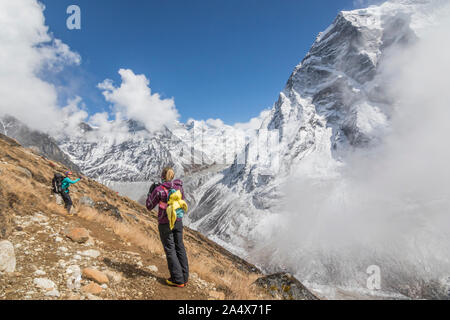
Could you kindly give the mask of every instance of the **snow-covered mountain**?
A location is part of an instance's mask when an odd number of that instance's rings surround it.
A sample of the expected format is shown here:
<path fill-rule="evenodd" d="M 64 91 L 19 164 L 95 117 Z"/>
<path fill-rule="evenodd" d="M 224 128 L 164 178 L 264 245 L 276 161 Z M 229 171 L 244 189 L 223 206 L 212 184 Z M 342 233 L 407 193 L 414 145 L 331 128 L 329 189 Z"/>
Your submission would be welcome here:
<path fill-rule="evenodd" d="M 141 124 L 133 120 L 129 120 L 125 123 L 126 131 L 120 138 L 104 135 L 94 127 L 84 123 L 80 125 L 80 131 L 75 135 L 65 135 L 58 141 L 62 150 L 69 154 L 73 161 L 81 166 L 86 174 L 96 179 L 107 182 L 138 182 L 156 180 L 163 167 L 170 165 L 183 175 L 193 168 L 190 164 L 198 161 L 194 157 L 203 157 L 198 153 L 192 153 L 190 147 L 168 129 L 151 133 Z"/>
<path fill-rule="evenodd" d="M 249 157 L 249 145 L 246 150 L 245 163 L 235 163 L 223 172 L 218 182 L 210 186 L 203 186 L 204 195 L 191 217 L 194 226 L 205 233 L 226 241 L 236 242 L 238 248 L 248 243 L 248 237 L 257 216 L 254 210 L 264 214 L 277 206 L 280 198 L 279 187 L 294 170 L 302 170 L 308 175 L 321 175 L 320 170 L 339 165 L 340 156 L 352 148 L 364 148 L 375 143 L 388 125 L 392 103 L 384 92 L 383 84 L 377 79 L 377 70 L 386 52 L 395 47 L 405 48 L 418 39 L 411 25 L 411 13 L 415 12 L 408 5 L 389 3 L 382 6 L 340 13 L 332 25 L 319 35 L 308 54 L 295 69 L 270 113 L 263 121 L 253 145 L 267 141 L 266 135 L 279 136 L 278 144 L 267 148 L 256 157 Z M 276 172 L 270 174 L 261 163 L 275 161 Z M 240 201 L 230 203 L 228 190 Z M 222 199 L 226 201 L 215 201 L 211 204 L 211 198 Z M 310 164 L 314 161 L 314 169 Z"/>
<path fill-rule="evenodd" d="M 263 119 L 260 129 L 240 157 L 244 162 L 236 158 L 233 165 L 216 174 L 196 175 L 191 189 L 195 196 L 195 206 L 188 217 L 191 226 L 270 272 L 284 267 L 304 281 L 347 286 L 365 286 L 367 267 L 375 261 L 384 267 L 384 288 L 416 297 L 445 295 L 442 284 L 428 285 L 427 281 L 436 281 L 436 277 L 443 277 L 447 265 L 445 252 L 449 243 L 437 224 L 429 222 L 426 228 L 419 223 L 406 231 L 393 230 L 389 236 L 386 228 L 403 227 L 411 221 L 407 218 L 398 218 L 408 212 L 412 216 L 417 216 L 418 212 L 407 209 L 411 206 L 408 199 L 395 199 L 398 210 L 390 216 L 382 210 L 374 221 L 380 224 L 372 239 L 363 244 L 364 231 L 349 232 L 359 227 L 370 228 L 371 217 L 358 216 L 358 210 L 368 210 L 356 199 L 345 196 L 347 182 L 339 173 L 344 170 L 350 170 L 354 163 L 347 163 L 347 156 L 361 149 L 368 155 L 379 146 L 391 130 L 391 118 L 395 115 L 397 102 L 386 78 L 385 62 L 400 53 L 406 53 L 420 41 L 422 32 L 434 23 L 439 5 L 449 3 L 445 1 L 390 1 L 378 6 L 340 13 L 332 25 L 319 35 L 303 61 L 295 68 L 278 100 L 268 116 Z M 355 196 L 374 198 L 372 208 L 390 197 L 385 191 L 369 189 L 372 195 L 352 191 Z M 355 212 L 354 226 L 345 225 L 346 216 Z M 335 250 L 333 240 L 333 235 L 342 247 Z M 269 137 L 278 137 L 278 143 L 271 145 Z M 388 196 L 377 200 L 376 191 Z M 434 234 L 441 242 L 432 241 L 429 234 Z M 434 213 L 444 219 L 445 211 Z M 345 242 L 347 236 L 360 237 Z M 320 206 L 325 200 L 331 208 Z M 316 229 L 321 232 L 315 234 L 308 231 Z M 310 201 L 304 197 L 313 197 L 317 201 Z M 301 206 L 294 201 L 309 203 Z M 430 211 L 435 210 L 430 199 Z M 307 183 L 298 183 L 299 178 Z M 394 245 L 388 241 L 398 241 Z"/>

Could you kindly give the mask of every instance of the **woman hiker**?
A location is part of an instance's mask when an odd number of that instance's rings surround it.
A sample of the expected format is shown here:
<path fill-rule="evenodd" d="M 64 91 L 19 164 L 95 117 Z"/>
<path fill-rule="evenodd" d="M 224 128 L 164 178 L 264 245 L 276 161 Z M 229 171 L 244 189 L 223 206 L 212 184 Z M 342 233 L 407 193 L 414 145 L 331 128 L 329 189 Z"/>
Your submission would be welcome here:
<path fill-rule="evenodd" d="M 71 208 L 73 203 L 72 202 L 69 192 L 69 188 L 71 184 L 75 184 L 81 180 L 81 178 L 79 178 L 75 180 L 71 180 L 72 175 L 72 171 L 66 171 L 65 174 L 65 178 L 62 180 L 61 185 L 61 195 L 63 199 L 65 204 L 65 208 L 67 209 L 69 215 L 71 215 Z"/>
<path fill-rule="evenodd" d="M 167 167 L 163 169 L 161 176 L 162 183 L 157 185 L 154 184 L 150 190 L 146 203 L 146 207 L 150 211 L 159 205 L 158 217 L 160 237 L 163 245 L 167 260 L 170 276 L 166 281 L 168 285 L 182 288 L 187 284 L 189 275 L 188 259 L 183 241 L 183 224 L 182 220 L 183 214 L 187 209 L 187 205 L 184 201 L 184 192 L 181 180 L 174 180 L 174 169 Z"/>

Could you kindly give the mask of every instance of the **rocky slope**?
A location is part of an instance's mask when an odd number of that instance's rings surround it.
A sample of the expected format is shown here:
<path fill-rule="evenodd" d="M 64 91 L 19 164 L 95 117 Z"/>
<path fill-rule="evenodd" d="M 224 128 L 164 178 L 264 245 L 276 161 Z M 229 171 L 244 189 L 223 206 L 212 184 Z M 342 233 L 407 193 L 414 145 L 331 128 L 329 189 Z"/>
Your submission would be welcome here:
<path fill-rule="evenodd" d="M 93 180 L 86 178 L 71 188 L 76 216 L 68 216 L 50 192 L 50 182 L 53 172 L 67 170 L 64 166 L 50 162 L 30 149 L 23 148 L 13 139 L 0 134 L 0 299 L 191 299 L 226 299 L 233 298 L 272 299 L 293 298 L 316 299 L 302 286 L 297 286 L 285 276 L 274 277 L 280 281 L 274 283 L 273 277 L 265 279 L 256 267 L 235 256 L 195 231 L 185 228 L 185 242 L 190 262 L 191 278 L 187 287 L 182 289 L 168 287 L 163 283 L 168 274 L 164 253 L 158 239 L 156 215 L 128 198 L 124 198 Z M 252 284 L 259 278 L 258 284 Z"/>
<path fill-rule="evenodd" d="M 72 171 L 81 172 L 80 167 L 75 164 L 70 160 L 69 156 L 60 149 L 55 139 L 44 133 L 31 129 L 15 118 L 11 116 L 4 116 L 0 118 L 0 133 L 17 140 L 22 145 L 29 148 L 33 148 L 38 153 L 52 160 L 60 162 L 72 170 Z"/>

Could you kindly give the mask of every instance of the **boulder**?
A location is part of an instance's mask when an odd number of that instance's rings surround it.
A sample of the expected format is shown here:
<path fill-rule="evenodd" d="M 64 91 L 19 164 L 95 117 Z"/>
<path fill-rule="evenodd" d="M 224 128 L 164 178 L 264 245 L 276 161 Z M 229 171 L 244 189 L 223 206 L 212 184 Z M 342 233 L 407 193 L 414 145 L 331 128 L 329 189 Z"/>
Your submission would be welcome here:
<path fill-rule="evenodd" d="M 91 268 L 84 268 L 82 272 L 83 277 L 94 281 L 100 284 L 110 283 L 109 282 L 109 280 L 107 276 L 103 273 L 95 269 Z"/>
<path fill-rule="evenodd" d="M 14 247 L 12 243 L 6 240 L 2 241 L 0 241 L 0 272 L 6 272 L 11 273 L 15 271 L 16 263 L 16 259 L 15 254 Z"/>
<path fill-rule="evenodd" d="M 41 289 L 49 291 L 56 289 L 56 284 L 52 281 L 46 278 L 35 278 L 33 281 L 34 284 Z"/>
<path fill-rule="evenodd" d="M 277 273 L 257 279 L 255 282 L 255 284 L 263 288 L 270 294 L 274 297 L 279 299 L 286 300 L 320 300 L 294 277 L 287 273 Z"/>
<path fill-rule="evenodd" d="M 63 232 L 64 235 L 73 241 L 79 243 L 84 243 L 89 240 L 89 232 L 87 229 L 83 228 L 66 228 Z"/>

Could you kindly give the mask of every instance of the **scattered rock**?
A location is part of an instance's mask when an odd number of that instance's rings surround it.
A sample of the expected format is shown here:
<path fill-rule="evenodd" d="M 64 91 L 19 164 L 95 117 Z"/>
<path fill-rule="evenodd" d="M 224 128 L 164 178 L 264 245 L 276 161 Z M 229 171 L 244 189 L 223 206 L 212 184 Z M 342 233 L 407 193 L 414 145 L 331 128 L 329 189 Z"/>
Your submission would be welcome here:
<path fill-rule="evenodd" d="M 78 294 L 73 293 L 69 293 L 66 297 L 66 300 L 81 300 L 81 296 Z"/>
<path fill-rule="evenodd" d="M 48 221 L 49 219 L 48 217 L 44 215 L 40 212 L 36 213 L 35 213 L 33 217 L 32 216 L 31 221 L 39 223 L 43 223 Z"/>
<path fill-rule="evenodd" d="M 81 290 L 84 293 L 91 294 L 95 294 L 93 295 L 99 294 L 103 291 L 102 287 L 97 284 L 93 282 L 90 282 L 89 284 L 82 287 Z"/>
<path fill-rule="evenodd" d="M 98 258 L 101 254 L 98 250 L 90 249 L 88 250 L 86 250 L 80 253 L 83 256 L 85 256 L 93 258 Z"/>
<path fill-rule="evenodd" d="M 95 203 L 91 198 L 87 196 L 82 196 L 84 197 L 81 197 L 79 201 L 80 205 L 84 205 L 90 207 L 94 207 Z"/>
<path fill-rule="evenodd" d="M 56 288 L 56 284 L 52 281 L 46 278 L 35 278 L 33 281 L 34 284 L 41 289 L 45 290 L 50 291 Z"/>
<path fill-rule="evenodd" d="M 158 272 L 158 268 L 156 266 L 152 265 L 151 266 L 147 266 L 147 270 L 148 269 L 153 272 L 156 273 Z"/>
<path fill-rule="evenodd" d="M 69 266 L 66 270 L 66 274 L 70 276 L 69 277 L 66 282 L 68 290 L 79 290 L 81 286 L 81 270 L 79 266 L 77 265 L 71 265 L 73 266 Z"/>
<path fill-rule="evenodd" d="M 107 270 L 108 271 L 104 271 L 104 273 L 108 278 L 111 282 L 118 283 L 120 283 L 122 280 L 122 275 L 119 273 L 113 271 Z"/>
<path fill-rule="evenodd" d="M 88 241 L 84 244 L 87 246 L 91 246 L 95 245 L 95 241 L 91 238 L 93 237 L 89 237 Z"/>
<path fill-rule="evenodd" d="M 96 202 L 95 205 L 95 209 L 103 213 L 107 213 L 111 216 L 115 218 L 117 220 L 121 221 L 124 219 L 123 218 L 118 208 L 117 207 L 112 205 L 107 202 L 102 201 L 100 202 Z"/>
<path fill-rule="evenodd" d="M 209 296 L 215 300 L 225 300 L 225 293 L 224 293 L 220 291 L 210 291 L 209 294 Z"/>
<path fill-rule="evenodd" d="M 89 240 L 89 232 L 87 229 L 83 228 L 66 228 L 63 232 L 63 234 L 73 241 L 79 243 L 84 243 Z"/>
<path fill-rule="evenodd" d="M 86 278 L 92 280 L 100 284 L 109 283 L 109 280 L 107 276 L 103 273 L 95 269 L 89 268 L 85 268 L 84 270 L 83 268 L 82 275 Z"/>
<path fill-rule="evenodd" d="M 46 275 L 46 272 L 42 270 L 36 270 L 34 273 L 35 276 L 42 276 Z"/>
<path fill-rule="evenodd" d="M 6 240 L 2 241 L 0 241 L 0 272 L 6 272 L 10 273 L 15 271 L 16 265 L 16 259 L 15 254 L 14 247 L 12 243 Z"/>
<path fill-rule="evenodd" d="M 263 288 L 269 292 L 273 297 L 280 298 L 284 300 L 318 300 L 318 298 L 312 293 L 302 284 L 294 277 L 289 274 L 285 273 L 279 273 L 271 275 L 260 278 L 255 281 L 255 284 Z"/>
<path fill-rule="evenodd" d="M 86 296 L 88 299 L 89 300 L 101 300 L 103 299 L 99 297 L 89 293 L 87 293 Z"/>
<path fill-rule="evenodd" d="M 54 289 L 45 293 L 45 296 L 50 297 L 60 297 L 60 294 L 58 290 Z"/>
<path fill-rule="evenodd" d="M 58 251 L 64 252 L 68 252 L 68 249 L 65 247 L 60 247 L 59 246 Z"/>
<path fill-rule="evenodd" d="M 64 240 L 62 238 L 57 236 L 55 239 L 55 242 L 61 242 Z"/>
<path fill-rule="evenodd" d="M 57 205 L 63 205 L 64 203 L 64 202 L 60 194 L 54 194 L 55 198 L 55 201 Z"/>

